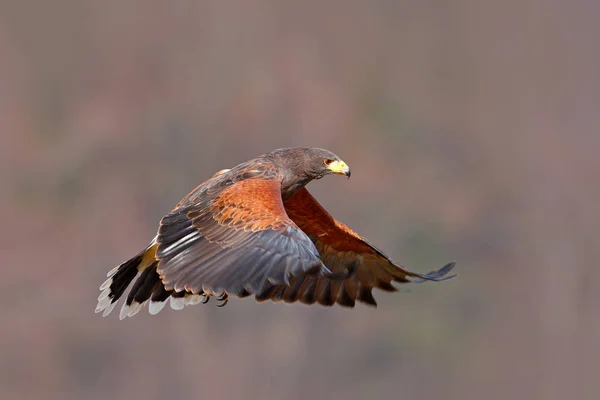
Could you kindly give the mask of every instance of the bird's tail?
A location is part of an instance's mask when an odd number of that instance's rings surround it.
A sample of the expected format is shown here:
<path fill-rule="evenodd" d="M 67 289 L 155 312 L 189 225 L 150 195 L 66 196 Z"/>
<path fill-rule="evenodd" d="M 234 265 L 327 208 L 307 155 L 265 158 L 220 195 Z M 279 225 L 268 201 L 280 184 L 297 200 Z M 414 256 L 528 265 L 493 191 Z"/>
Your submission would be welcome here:
<path fill-rule="evenodd" d="M 132 282 L 141 271 L 142 273 L 141 279 L 145 275 L 149 275 L 147 271 L 152 269 L 156 276 L 152 283 L 153 285 L 161 281 L 156 272 L 157 262 L 155 258 L 155 253 L 157 245 L 156 240 L 153 240 L 148 247 L 134 257 L 111 270 L 107 275 L 108 279 L 100 286 L 101 293 L 98 299 L 98 304 L 95 310 L 96 313 L 103 311 L 103 316 L 107 316 L 114 308 L 121 297 Z M 131 291 L 139 284 L 144 283 L 144 278 L 141 283 L 139 277 Z"/>

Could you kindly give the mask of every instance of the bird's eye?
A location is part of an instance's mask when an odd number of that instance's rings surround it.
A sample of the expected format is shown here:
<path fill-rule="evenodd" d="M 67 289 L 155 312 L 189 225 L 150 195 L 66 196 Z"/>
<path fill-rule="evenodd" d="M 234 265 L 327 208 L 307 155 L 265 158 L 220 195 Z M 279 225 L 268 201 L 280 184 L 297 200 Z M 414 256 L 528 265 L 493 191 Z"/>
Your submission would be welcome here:
<path fill-rule="evenodd" d="M 330 159 L 325 159 L 324 162 L 324 164 L 328 166 L 329 165 L 335 161 L 336 160 Z"/>

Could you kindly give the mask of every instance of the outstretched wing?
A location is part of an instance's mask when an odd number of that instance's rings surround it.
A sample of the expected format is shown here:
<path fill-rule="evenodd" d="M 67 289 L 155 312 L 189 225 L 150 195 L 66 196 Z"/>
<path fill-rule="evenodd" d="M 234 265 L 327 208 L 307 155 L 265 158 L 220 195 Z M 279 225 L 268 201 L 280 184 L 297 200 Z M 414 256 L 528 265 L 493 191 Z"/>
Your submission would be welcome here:
<path fill-rule="evenodd" d="M 282 300 L 289 302 L 300 301 L 309 304 L 316 302 L 323 305 L 338 304 L 351 307 L 355 305 L 356 300 L 376 306 L 371 289 L 376 288 L 386 291 L 397 291 L 391 282 L 406 282 L 437 281 L 449 279 L 455 275 L 446 276 L 456 264 L 450 263 L 439 270 L 425 275 L 409 271 L 396 263 L 345 225 L 335 220 L 314 198 L 306 189 L 302 188 L 294 195 L 284 201 L 284 206 L 290 219 L 309 236 L 317 249 L 324 264 L 335 274 L 346 273 L 346 278 L 342 280 L 332 280 L 322 276 L 300 276 L 292 279 L 289 285 L 267 285 L 256 296 L 258 300 L 271 299 L 275 301 Z"/>
<path fill-rule="evenodd" d="M 320 272 L 328 272 L 319 257 L 317 250 L 312 242 L 287 215 L 282 202 L 280 181 L 276 179 L 257 179 L 229 180 L 223 177 L 222 183 L 205 192 L 195 201 L 193 196 L 184 201 L 161 221 L 158 233 L 156 256 L 159 261 L 157 271 L 166 290 L 183 291 L 193 293 L 227 293 L 242 296 L 257 292 L 267 283 L 275 285 L 285 285 L 296 276 Z"/>

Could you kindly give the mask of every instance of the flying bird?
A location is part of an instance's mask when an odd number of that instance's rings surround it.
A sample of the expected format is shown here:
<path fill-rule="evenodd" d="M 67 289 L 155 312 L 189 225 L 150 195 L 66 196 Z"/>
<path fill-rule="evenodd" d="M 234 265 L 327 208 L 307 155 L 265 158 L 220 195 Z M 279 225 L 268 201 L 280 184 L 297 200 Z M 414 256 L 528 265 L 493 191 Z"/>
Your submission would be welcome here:
<path fill-rule="evenodd" d="M 240 298 L 253 295 L 258 302 L 266 300 L 315 304 L 354 307 L 357 301 L 373 306 L 377 305 L 372 293 L 373 288 L 391 292 L 397 290 L 393 282 L 401 283 L 446 280 L 455 263 L 449 263 L 440 269 L 426 274 L 412 272 L 395 263 L 386 255 L 344 224 L 334 219 L 304 187 L 311 181 L 332 174 L 350 176 L 350 167 L 331 151 L 315 148 L 287 148 L 273 151 L 217 173 L 183 198 L 172 211 L 162 218 L 156 236 L 145 249 L 107 274 L 108 278 L 101 286 L 96 313 L 109 314 L 132 283 L 120 312 L 120 319 L 136 315 L 147 302 L 150 314 L 157 314 L 169 299 L 172 309 L 182 309 L 185 305 L 204 303 L 215 297 L 219 306 L 225 305 L 231 295 Z"/>

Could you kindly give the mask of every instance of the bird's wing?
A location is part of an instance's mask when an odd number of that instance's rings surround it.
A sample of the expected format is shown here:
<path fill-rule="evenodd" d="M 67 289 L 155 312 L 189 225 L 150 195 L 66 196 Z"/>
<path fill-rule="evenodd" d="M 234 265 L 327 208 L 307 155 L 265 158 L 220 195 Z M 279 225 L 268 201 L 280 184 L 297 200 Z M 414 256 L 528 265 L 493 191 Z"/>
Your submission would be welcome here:
<path fill-rule="evenodd" d="M 258 300 L 283 300 L 289 302 L 299 301 L 309 304 L 316 302 L 323 305 L 332 305 L 336 303 L 345 306 L 354 306 L 356 300 L 375 306 L 376 303 L 372 295 L 372 289 L 376 288 L 388 291 L 397 291 L 392 282 L 438 281 L 453 278 L 447 275 L 455 264 L 450 263 L 438 270 L 425 275 L 409 271 L 396 263 L 345 225 L 335 220 L 314 198 L 306 189 L 302 188 L 294 195 L 284 201 L 284 206 L 290 219 L 308 235 L 316 247 L 325 266 L 335 274 L 345 273 L 347 278 L 335 280 L 322 276 L 300 276 L 292 279 L 289 285 L 267 285 L 256 296 Z"/>
<path fill-rule="evenodd" d="M 257 292 L 268 282 L 275 285 L 286 284 L 295 277 L 306 274 L 328 272 L 318 256 L 318 252 L 311 240 L 296 225 L 287 215 L 282 203 L 280 180 L 254 176 L 252 171 L 247 175 L 253 179 L 230 179 L 224 175 L 207 187 L 197 196 L 193 195 L 185 199 L 169 214 L 162 219 L 158 233 L 156 256 L 159 261 L 157 271 L 166 290 L 184 291 L 194 293 L 227 293 L 242 296 Z"/>

